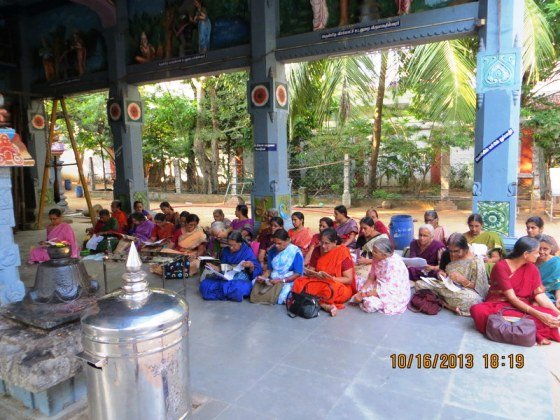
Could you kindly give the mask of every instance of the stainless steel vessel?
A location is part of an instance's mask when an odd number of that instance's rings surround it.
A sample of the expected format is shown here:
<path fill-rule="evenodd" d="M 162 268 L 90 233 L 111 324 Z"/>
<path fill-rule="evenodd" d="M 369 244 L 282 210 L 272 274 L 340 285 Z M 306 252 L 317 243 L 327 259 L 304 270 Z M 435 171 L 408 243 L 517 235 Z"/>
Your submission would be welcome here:
<path fill-rule="evenodd" d="M 136 249 L 132 245 L 127 262 L 127 272 L 122 276 L 125 281 L 121 291 L 111 293 L 86 310 L 81 318 L 83 351 L 79 356 L 84 361 L 87 379 L 89 411 L 92 420 L 159 419 L 185 419 L 191 410 L 189 374 L 188 339 L 189 320 L 187 303 L 177 294 L 160 289 L 149 289 Z"/>

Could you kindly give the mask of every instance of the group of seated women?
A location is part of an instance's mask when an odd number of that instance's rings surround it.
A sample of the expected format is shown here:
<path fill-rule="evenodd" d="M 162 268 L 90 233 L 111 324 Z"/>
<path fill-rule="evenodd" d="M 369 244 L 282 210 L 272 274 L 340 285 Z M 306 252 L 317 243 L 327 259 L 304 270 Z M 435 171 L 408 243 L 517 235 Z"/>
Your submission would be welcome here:
<path fill-rule="evenodd" d="M 369 209 L 359 223 L 350 217 L 345 206 L 336 206 L 332 218 L 322 217 L 315 235 L 305 224 L 305 215 L 299 211 L 292 214 L 292 229 L 284 230 L 284 221 L 275 209 L 269 210 L 259 233 L 255 232 L 253 220 L 249 218 L 247 206 L 237 205 L 235 220 L 229 221 L 219 209 L 214 211 L 214 221 L 208 230 L 202 229 L 197 215 L 184 212 L 178 215 L 168 203 L 163 203 L 152 221 L 139 209 L 128 218 L 129 232 L 136 236 L 140 248 L 150 242 L 160 241 L 161 251 L 187 255 L 195 272 L 198 267 L 197 257 L 209 254 L 238 270 L 229 282 L 212 274 L 201 277 L 200 290 L 204 299 L 240 301 L 249 296 L 253 287 L 276 286 L 278 293 L 274 303 L 282 304 L 290 291 L 308 293 L 319 297 L 321 307 L 333 317 L 349 302 L 366 312 L 378 312 L 390 315 L 405 312 L 413 292 L 428 289 L 438 296 L 445 307 L 458 315 L 471 316 L 478 330 L 484 334 L 488 316 L 504 309 L 504 315 L 517 316 L 527 315 L 537 325 L 537 343 L 548 344 L 551 340 L 560 341 L 560 259 L 556 242 L 551 236 L 544 234 L 544 221 L 535 215 L 526 221 L 527 235 L 519 239 L 507 257 L 500 234 L 484 230 L 483 218 L 475 213 L 467 218 L 468 232 L 447 234 L 435 211 L 427 211 L 417 237 L 409 244 L 408 257 L 425 259 L 425 266 L 407 267 L 403 258 L 394 249 L 394 242 L 386 226 L 381 222 L 375 209 Z M 93 233 L 106 237 L 120 234 L 123 228 L 115 216 L 103 209 Z M 76 241 L 62 222 L 60 212 L 53 210 L 50 214 L 51 224 L 47 229 L 47 240 Z M 45 261 L 44 243 L 30 254 L 34 261 Z M 108 247 L 107 242 L 100 241 L 99 248 Z M 113 206 L 118 214 L 120 206 Z"/>

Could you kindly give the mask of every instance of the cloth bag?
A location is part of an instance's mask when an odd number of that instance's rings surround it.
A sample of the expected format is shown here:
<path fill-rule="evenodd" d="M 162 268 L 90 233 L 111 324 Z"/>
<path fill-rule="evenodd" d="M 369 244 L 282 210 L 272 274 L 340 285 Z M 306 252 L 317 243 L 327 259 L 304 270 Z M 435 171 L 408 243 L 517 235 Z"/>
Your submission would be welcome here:
<path fill-rule="evenodd" d="M 502 308 L 498 313 L 490 315 L 487 320 L 486 331 L 486 337 L 492 341 L 529 347 L 535 345 L 536 341 L 536 326 L 534 321 L 529 318 L 528 319 L 525 313 L 518 321 L 510 321 L 503 316 L 503 310 L 516 310 L 512 308 L 507 308 Z"/>
<path fill-rule="evenodd" d="M 279 283 L 267 285 L 266 283 L 255 283 L 252 289 L 250 297 L 250 302 L 254 303 L 269 304 L 276 304 L 284 284 L 283 283 Z"/>
<path fill-rule="evenodd" d="M 308 282 L 304 287 L 301 293 L 297 293 L 292 291 L 288 294 L 285 304 L 289 315 L 292 319 L 298 316 L 308 319 L 317 317 L 319 314 L 321 298 L 317 296 L 306 293 L 307 286 L 312 282 Z M 334 295 L 334 291 L 331 286 L 327 284 L 331 292 L 331 296 L 325 300 L 330 300 Z M 319 283 L 326 284 L 321 282 Z"/>
<path fill-rule="evenodd" d="M 441 300 L 433 291 L 426 289 L 422 289 L 416 292 L 415 292 L 407 306 L 410 311 L 417 312 L 421 312 L 430 315 L 436 315 L 441 309 L 443 305 Z"/>

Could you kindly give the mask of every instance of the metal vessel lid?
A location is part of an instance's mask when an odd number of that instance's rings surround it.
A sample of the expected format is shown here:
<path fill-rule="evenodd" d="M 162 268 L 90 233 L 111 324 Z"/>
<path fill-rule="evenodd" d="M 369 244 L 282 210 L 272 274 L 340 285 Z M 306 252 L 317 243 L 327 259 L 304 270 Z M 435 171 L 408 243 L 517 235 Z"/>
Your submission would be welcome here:
<path fill-rule="evenodd" d="M 127 272 L 122 276 L 124 280 L 122 290 L 114 292 L 100 299 L 83 313 L 81 320 L 82 326 L 82 334 L 86 338 L 101 342 L 122 342 L 123 340 L 153 337 L 166 334 L 169 329 L 185 320 L 188 320 L 188 306 L 185 300 L 177 294 L 161 289 L 150 289 L 146 280 L 146 273 L 140 269 L 142 264 L 134 245 L 132 245 L 127 261 L 126 268 Z"/>

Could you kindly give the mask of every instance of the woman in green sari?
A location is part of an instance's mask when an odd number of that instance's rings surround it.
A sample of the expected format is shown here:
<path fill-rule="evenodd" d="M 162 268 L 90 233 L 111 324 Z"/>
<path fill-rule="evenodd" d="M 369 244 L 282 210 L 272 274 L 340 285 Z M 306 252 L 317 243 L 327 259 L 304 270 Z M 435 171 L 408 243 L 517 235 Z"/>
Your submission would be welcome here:
<path fill-rule="evenodd" d="M 471 214 L 468 218 L 467 222 L 469 229 L 464 235 L 469 244 L 485 244 L 489 252 L 495 249 L 505 250 L 504 244 L 500 235 L 496 232 L 486 231 L 483 230 L 484 225 L 483 220 L 480 214 Z M 498 255 L 497 259 L 491 258 L 485 262 L 494 263 L 500 259 Z"/>
<path fill-rule="evenodd" d="M 555 255 L 558 250 L 558 246 L 553 237 L 543 234 L 539 238 L 540 243 L 539 252 L 539 257 L 537 261 L 537 265 L 541 276 L 542 283 L 546 290 L 546 294 L 555 305 L 556 307 L 560 309 L 560 257 Z"/>
<path fill-rule="evenodd" d="M 112 252 L 117 245 L 119 240 L 118 238 L 122 235 L 119 232 L 119 226 L 117 220 L 111 216 L 108 210 L 102 209 L 104 210 L 99 211 L 99 219 L 94 228 L 87 229 L 87 232 L 91 235 L 103 236 L 103 238 L 98 244 L 94 252 L 105 252 L 109 247 L 109 243 L 111 243 L 111 250 Z M 110 242 L 109 238 L 115 238 Z"/>

